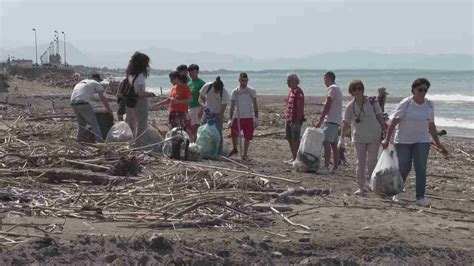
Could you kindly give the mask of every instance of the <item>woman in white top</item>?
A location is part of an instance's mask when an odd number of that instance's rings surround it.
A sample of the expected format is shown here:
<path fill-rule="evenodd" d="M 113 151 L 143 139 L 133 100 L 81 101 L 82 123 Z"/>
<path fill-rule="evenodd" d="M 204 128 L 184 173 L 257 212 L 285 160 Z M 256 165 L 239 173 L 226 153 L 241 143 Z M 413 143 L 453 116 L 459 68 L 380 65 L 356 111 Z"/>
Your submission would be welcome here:
<path fill-rule="evenodd" d="M 416 178 L 416 205 L 427 207 L 430 206 L 430 202 L 425 196 L 426 174 L 426 166 L 431 143 L 430 134 L 437 147 L 445 156 L 449 153 L 440 143 L 434 120 L 434 107 L 432 102 L 425 98 L 427 92 L 430 86 L 430 82 L 424 78 L 419 78 L 412 83 L 412 92 L 413 96 L 406 98 L 401 101 L 392 115 L 392 120 L 385 138 L 382 142 L 382 146 L 386 148 L 394 131 L 395 131 L 394 143 L 399 163 L 400 174 L 405 182 L 413 163 L 415 168 Z M 394 202 L 399 200 L 399 195 L 393 197 Z"/>
<path fill-rule="evenodd" d="M 344 116 L 341 133 L 341 137 L 338 144 L 339 147 L 344 147 L 344 136 L 350 124 L 352 130 L 351 135 L 355 147 L 357 161 L 356 174 L 357 182 L 359 189 L 353 193 L 359 195 L 364 195 L 369 191 L 368 187 L 370 176 L 374 169 L 377 162 L 377 156 L 380 143 L 382 130 L 386 129 L 385 123 L 382 117 L 382 111 L 377 101 L 373 98 L 367 98 L 364 94 L 364 86 L 361 80 L 353 80 L 349 85 L 348 92 L 353 96 L 353 100 L 347 105 Z"/>
<path fill-rule="evenodd" d="M 130 60 L 126 71 L 126 75 L 128 79 L 128 83 L 133 85 L 135 92 L 137 95 L 137 101 L 135 107 L 126 106 L 126 121 L 132 130 L 134 137 L 139 139 L 146 130 L 148 126 L 148 116 L 149 106 L 148 97 L 155 97 L 154 93 L 145 91 L 146 85 L 146 78 L 148 78 L 150 66 L 149 67 L 150 58 L 145 54 L 136 51 Z M 140 143 L 138 139 L 136 143 Z"/>

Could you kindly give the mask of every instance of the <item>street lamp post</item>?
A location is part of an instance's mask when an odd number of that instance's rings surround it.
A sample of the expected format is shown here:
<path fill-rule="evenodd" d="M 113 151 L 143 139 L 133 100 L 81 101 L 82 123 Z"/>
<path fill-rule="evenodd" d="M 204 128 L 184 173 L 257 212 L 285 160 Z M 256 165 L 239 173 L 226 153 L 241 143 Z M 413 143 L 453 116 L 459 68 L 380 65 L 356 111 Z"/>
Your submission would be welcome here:
<path fill-rule="evenodd" d="M 54 43 L 52 40 L 50 43 L 51 50 L 50 55 L 51 53 L 51 59 L 55 58 L 54 57 L 55 51 Z M 51 60 L 49 61 L 54 61 L 55 60 Z M 51 63 L 53 62 L 49 62 Z"/>
<path fill-rule="evenodd" d="M 35 28 L 31 29 L 34 31 L 35 35 L 35 48 L 36 54 L 35 52 L 36 56 L 36 66 L 38 66 L 38 57 L 37 42 L 37 33 Z"/>
<path fill-rule="evenodd" d="M 66 54 L 66 35 L 64 31 L 62 31 L 62 33 L 64 37 L 64 66 L 67 67 Z"/>
<path fill-rule="evenodd" d="M 55 39 L 57 50 L 56 48 L 56 52 L 59 56 L 60 51 L 59 50 L 59 35 L 57 30 L 53 31 L 55 32 Z"/>

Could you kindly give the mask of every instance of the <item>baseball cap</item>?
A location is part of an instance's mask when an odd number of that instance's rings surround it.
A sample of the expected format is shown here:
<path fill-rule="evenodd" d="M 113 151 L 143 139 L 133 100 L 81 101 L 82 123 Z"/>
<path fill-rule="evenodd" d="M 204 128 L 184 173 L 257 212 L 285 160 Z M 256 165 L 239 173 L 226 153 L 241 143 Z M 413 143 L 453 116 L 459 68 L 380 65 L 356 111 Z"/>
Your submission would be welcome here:
<path fill-rule="evenodd" d="M 97 80 L 99 82 L 103 81 L 103 80 L 100 75 L 100 74 L 95 72 L 93 73 L 92 73 L 90 77 L 93 79 Z"/>

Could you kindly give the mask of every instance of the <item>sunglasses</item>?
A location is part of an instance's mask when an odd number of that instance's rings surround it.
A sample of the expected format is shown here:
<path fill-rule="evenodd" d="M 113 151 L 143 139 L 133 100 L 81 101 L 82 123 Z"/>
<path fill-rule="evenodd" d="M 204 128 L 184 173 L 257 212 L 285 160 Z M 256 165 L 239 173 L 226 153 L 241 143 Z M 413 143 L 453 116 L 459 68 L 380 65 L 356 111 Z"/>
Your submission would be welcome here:
<path fill-rule="evenodd" d="M 425 92 L 425 93 L 429 91 L 427 90 L 429 89 L 419 88 L 416 90 L 421 93 L 421 92 Z"/>

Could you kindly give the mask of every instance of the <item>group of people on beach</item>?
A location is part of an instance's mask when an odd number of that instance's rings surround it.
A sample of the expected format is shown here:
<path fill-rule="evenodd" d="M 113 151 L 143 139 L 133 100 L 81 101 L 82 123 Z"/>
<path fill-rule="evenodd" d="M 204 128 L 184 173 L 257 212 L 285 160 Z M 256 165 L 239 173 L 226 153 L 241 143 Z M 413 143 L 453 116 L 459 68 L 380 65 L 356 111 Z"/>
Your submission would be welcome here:
<path fill-rule="evenodd" d="M 353 98 L 348 104 L 343 115 L 343 98 L 342 91 L 336 83 L 336 75 L 331 70 L 323 76 L 327 91 L 324 107 L 318 121 L 311 121 L 316 128 L 321 128 L 323 132 L 324 164 L 317 174 L 326 175 L 337 169 L 339 164 L 338 149 L 345 146 L 345 137 L 350 127 L 350 135 L 355 148 L 357 161 L 356 173 L 358 188 L 354 193 L 358 195 L 366 195 L 369 191 L 369 180 L 377 162 L 379 147 L 387 148 L 393 135 L 399 164 L 400 174 L 405 182 L 413 164 L 416 172 L 416 205 L 429 206 L 430 202 L 425 196 L 426 170 L 429 151 L 432 146 L 445 155 L 449 154 L 439 141 L 434 119 L 434 104 L 425 97 L 430 87 L 430 82 L 424 78 L 415 79 L 411 87 L 412 96 L 402 99 L 393 113 L 388 126 L 383 116 L 383 103 L 375 98 L 364 96 L 364 83 L 360 80 L 352 80 L 348 87 L 348 92 Z M 219 155 L 233 156 L 238 153 L 238 137 L 243 131 L 244 145 L 241 155 L 242 160 L 249 160 L 248 151 L 259 117 L 256 90 L 248 86 L 249 76 L 243 71 L 239 76 L 239 86 L 228 93 L 220 77 L 208 83 L 199 78 L 199 66 L 195 64 L 179 66 L 168 75 L 173 86 L 168 98 L 157 103 L 152 107 L 168 105 L 169 109 L 168 123 L 170 128 L 181 127 L 195 141 L 197 137 L 197 128 L 212 119 L 221 137 L 219 148 Z M 153 93 L 146 91 L 146 79 L 149 75 L 150 57 L 137 51 L 130 59 L 126 72 L 126 77 L 119 85 L 117 97 L 122 98 L 126 86 L 133 86 L 138 99 L 134 107 L 127 106 L 121 101 L 117 114 L 120 120 L 126 113 L 126 121 L 129 125 L 135 138 L 139 138 L 148 129 L 148 113 L 150 108 L 148 98 L 157 96 Z M 291 150 L 292 158 L 284 162 L 292 164 L 296 157 L 300 143 L 302 126 L 305 120 L 305 102 L 304 91 L 299 86 L 300 80 L 297 74 L 292 73 L 287 76 L 288 93 L 285 111 L 285 135 Z M 90 102 L 94 93 L 98 93 L 108 112 L 113 113 L 103 95 L 103 89 L 99 82 L 101 76 L 97 75 L 77 84 L 71 97 L 71 104 L 79 122 L 78 141 L 82 141 L 86 124 L 90 125 L 98 142 L 103 142 L 98 123 L 92 118 L 94 114 Z M 230 100 L 230 107 L 227 126 L 231 129 L 232 149 L 229 154 L 223 154 L 223 126 L 226 108 Z M 399 201 L 399 195 L 395 195 L 392 200 Z"/>

